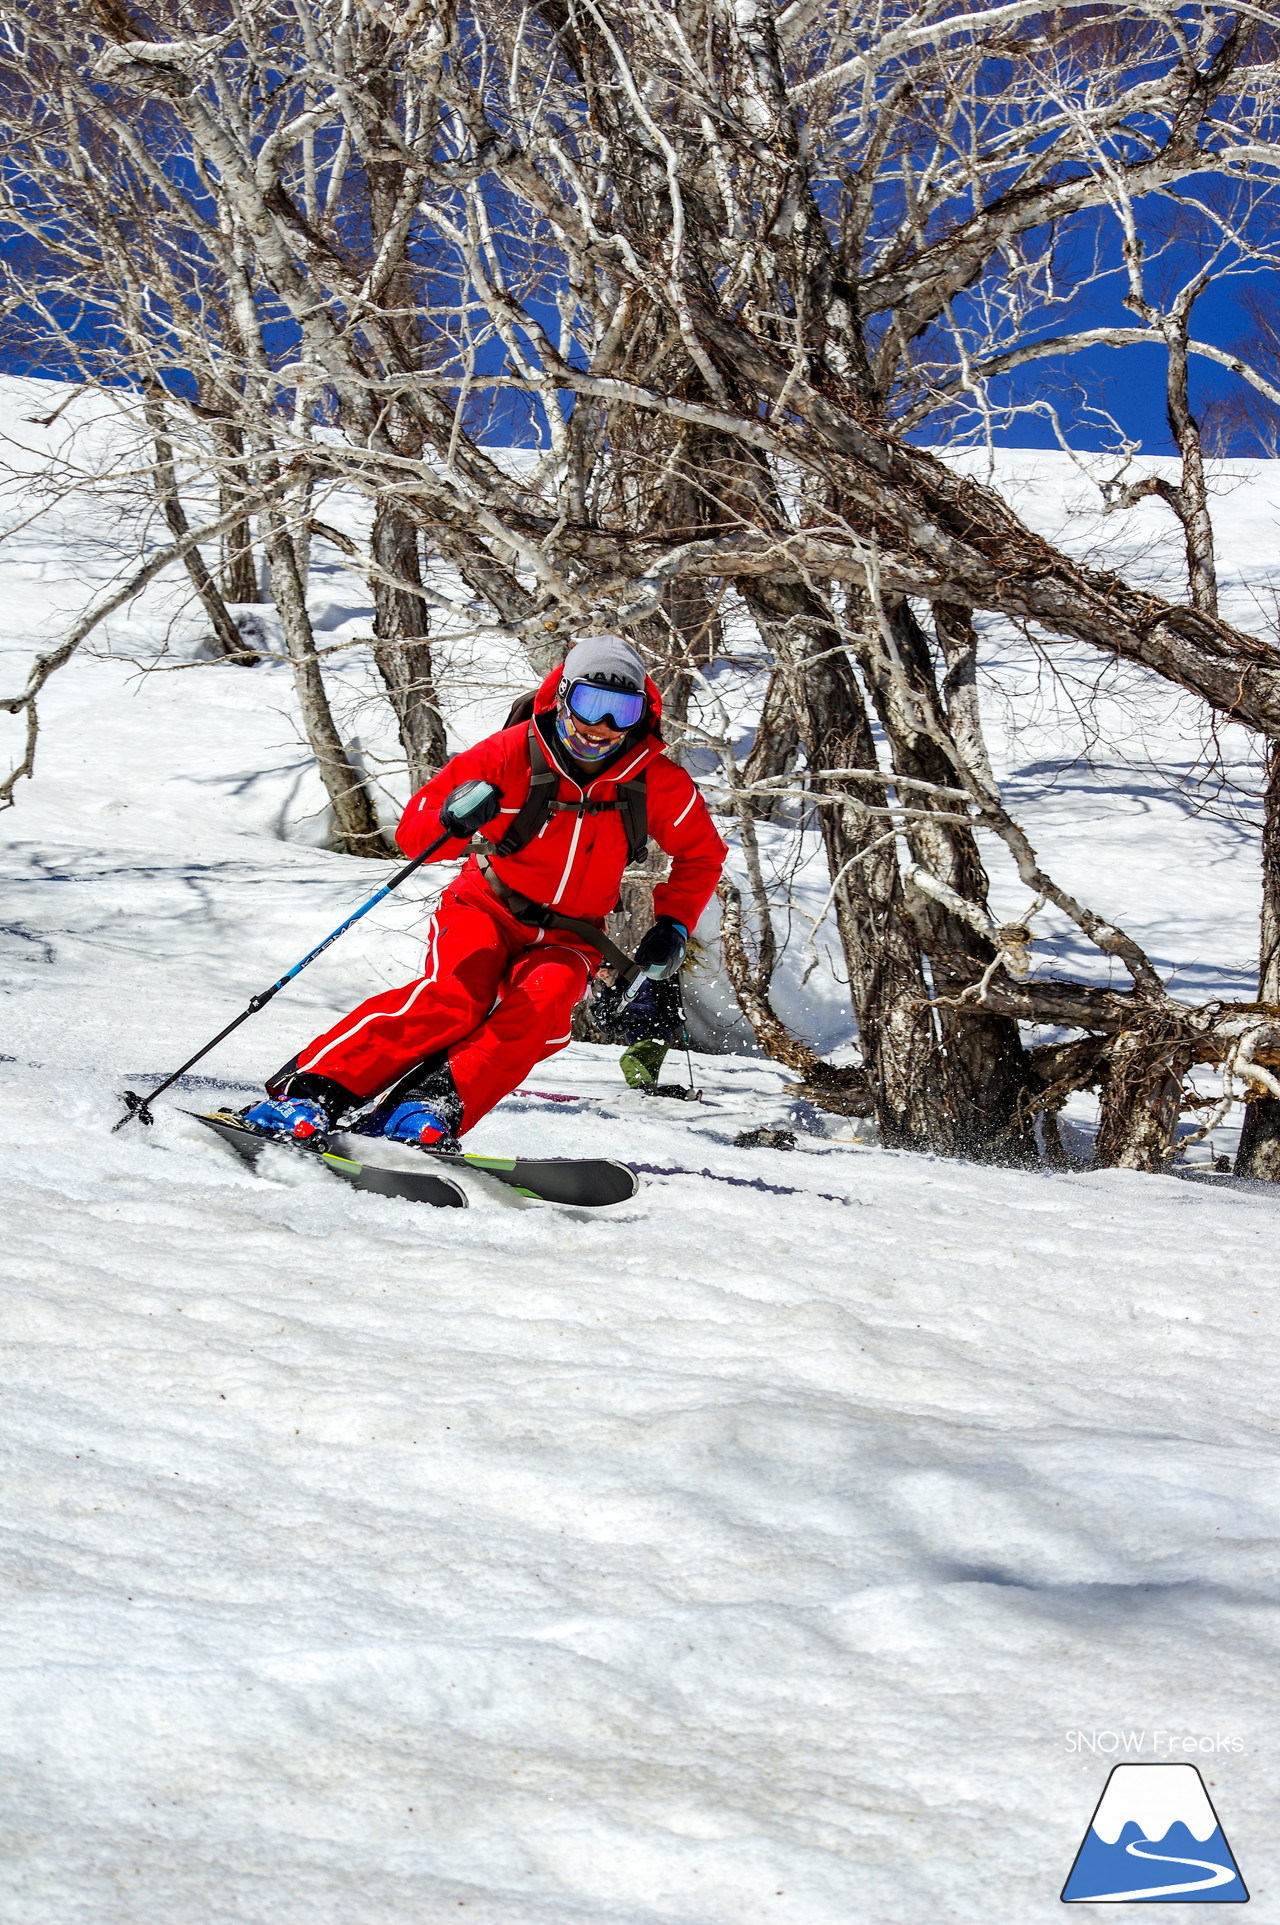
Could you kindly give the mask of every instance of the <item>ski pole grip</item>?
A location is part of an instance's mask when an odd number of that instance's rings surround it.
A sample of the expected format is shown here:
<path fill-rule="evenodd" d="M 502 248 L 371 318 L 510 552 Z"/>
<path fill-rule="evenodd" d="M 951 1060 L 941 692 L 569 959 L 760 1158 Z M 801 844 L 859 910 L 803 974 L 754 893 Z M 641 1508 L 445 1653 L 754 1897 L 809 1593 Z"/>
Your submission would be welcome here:
<path fill-rule="evenodd" d="M 460 785 L 450 792 L 440 809 L 440 824 L 454 837 L 468 837 L 494 818 L 501 806 L 501 791 L 494 785 L 482 780 L 473 780 Z"/>

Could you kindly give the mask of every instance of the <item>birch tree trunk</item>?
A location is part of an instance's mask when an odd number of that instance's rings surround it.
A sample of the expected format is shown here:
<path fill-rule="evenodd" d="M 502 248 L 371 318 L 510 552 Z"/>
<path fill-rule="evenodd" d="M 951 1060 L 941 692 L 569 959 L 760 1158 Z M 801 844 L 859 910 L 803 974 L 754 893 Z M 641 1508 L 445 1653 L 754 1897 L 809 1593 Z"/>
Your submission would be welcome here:
<path fill-rule="evenodd" d="M 335 724 L 324 683 L 290 531 L 279 509 L 271 508 L 263 517 L 267 551 L 271 566 L 273 591 L 283 628 L 305 731 L 332 809 L 336 834 L 346 854 L 386 858 L 393 853 L 379 828 L 371 798 L 352 763 Z"/>
<path fill-rule="evenodd" d="M 1024 1116 L 1026 1094 L 1032 1081 L 1016 1022 L 1001 1014 L 958 1013 L 945 1006 L 981 976 L 996 955 L 995 945 L 970 922 L 933 898 L 914 890 L 905 904 L 928 963 L 935 998 L 936 1039 L 923 1039 L 920 1046 L 936 1048 L 928 1123 L 930 1145 L 942 1152 L 988 1159 L 1035 1161 L 1034 1135 Z M 863 669 L 899 775 L 945 788 L 956 783 L 956 766 L 930 731 L 945 729 L 943 708 L 927 637 L 904 598 L 895 598 L 883 607 L 897 660 L 889 661 L 877 620 L 864 621 Z M 949 819 L 955 808 L 926 795 L 917 796 L 904 834 L 914 861 L 967 903 L 986 912 L 988 881 L 971 828 Z M 966 720 L 976 721 L 976 688 L 968 690 Z"/>
<path fill-rule="evenodd" d="M 799 749 L 799 735 L 783 675 L 775 668 L 770 675 L 752 747 L 743 766 L 744 785 L 750 790 L 753 785 L 789 775 L 795 770 Z M 738 807 L 760 821 L 774 820 L 783 804 L 783 798 L 772 797 L 767 793 L 742 797 Z"/>
<path fill-rule="evenodd" d="M 1166 1171 L 1175 1156 L 1183 1079 L 1193 1059 L 1191 1050 L 1182 1045 L 1154 1041 L 1141 1029 L 1118 1036 L 1109 1053 L 1109 1064 L 1101 1095 L 1100 1119 L 1095 1148 L 1095 1164 L 1150 1173 Z"/>
<path fill-rule="evenodd" d="M 237 604 L 252 604 L 261 600 L 250 516 L 245 514 L 234 521 L 222 539 L 221 589 L 226 601 Z M 220 508 L 224 514 L 233 509 L 245 490 L 245 459 L 244 436 L 238 424 L 228 421 L 211 422 L 210 432 L 218 464 Z"/>
<path fill-rule="evenodd" d="M 240 635 L 198 548 L 191 545 L 183 555 L 184 565 L 193 588 L 210 622 L 217 647 L 224 658 L 246 666 L 253 666 L 259 658 Z M 154 474 L 156 493 L 169 528 L 176 542 L 180 541 L 189 533 L 189 524 L 179 493 L 172 444 L 168 436 L 163 406 L 153 395 L 144 401 L 144 415 L 152 436 L 155 458 Z"/>
<path fill-rule="evenodd" d="M 1210 514 L 1201 429 L 1189 403 L 1188 309 L 1165 327 L 1168 357 L 1166 400 L 1169 424 L 1182 456 L 1179 516 L 1184 532 L 1191 605 L 1202 612 L 1216 617 L 1219 608 L 1213 528 Z"/>
<path fill-rule="evenodd" d="M 877 1098 L 877 1117 L 883 1141 L 892 1147 L 930 1147 L 938 1090 L 931 1060 L 934 1029 L 916 934 L 908 920 L 893 842 L 885 839 L 885 818 L 870 815 L 863 804 L 869 797 L 883 804 L 884 792 L 828 777 L 815 785 L 837 926 L 849 975 L 863 1067 Z M 773 648 L 810 768 L 877 768 L 875 745 L 865 704 L 838 632 L 805 586 L 766 578 L 743 584 L 743 597 Z"/>
<path fill-rule="evenodd" d="M 825 1108 L 847 1115 L 866 1116 L 875 1112 L 875 1101 L 862 1066 L 831 1066 L 787 1029 L 774 1010 L 758 968 L 752 969 L 745 947 L 740 890 L 727 876 L 721 878 L 717 892 L 722 907 L 721 942 L 726 969 L 740 1006 L 763 1049 L 774 1060 L 793 1070 L 802 1081 L 797 1087 Z"/>
<path fill-rule="evenodd" d="M 422 588 L 417 526 L 384 500 L 376 508 L 371 540 L 371 556 L 374 566 L 374 657 L 397 720 L 399 736 L 408 768 L 411 793 L 421 788 L 448 758 L 446 736 L 434 683 L 430 645 L 427 636 L 428 611 Z"/>
<path fill-rule="evenodd" d="M 1181 457 L 1181 475 L 1178 483 L 1152 475 L 1115 491 L 1112 506 L 1129 507 L 1149 495 L 1164 500 L 1179 521 L 1183 532 L 1191 606 L 1211 618 L 1218 615 L 1218 593 L 1214 539 L 1201 427 L 1189 404 L 1189 316 L 1200 282 L 1184 288 L 1168 314 L 1162 314 L 1135 294 L 1126 303 L 1142 314 L 1157 337 L 1164 340 L 1167 356 L 1166 383 L 1166 417 Z"/>
<path fill-rule="evenodd" d="M 1263 885 L 1258 999 L 1265 1004 L 1280 1007 L 1280 745 L 1269 743 L 1262 848 Z M 1236 1175 L 1280 1182 L 1280 1099 L 1270 1095 L 1256 1095 L 1246 1104 L 1236 1165 Z"/>

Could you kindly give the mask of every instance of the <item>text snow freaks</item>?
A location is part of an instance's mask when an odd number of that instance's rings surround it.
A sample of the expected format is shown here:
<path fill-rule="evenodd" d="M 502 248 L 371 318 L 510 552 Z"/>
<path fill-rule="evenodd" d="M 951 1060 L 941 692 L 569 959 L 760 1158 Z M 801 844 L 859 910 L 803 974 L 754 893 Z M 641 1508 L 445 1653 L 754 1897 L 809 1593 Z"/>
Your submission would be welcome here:
<path fill-rule="evenodd" d="M 1150 1730 L 1116 1729 L 1090 1730 L 1078 1729 L 1068 1730 L 1065 1735 L 1067 1752 L 1106 1755 L 1146 1755 L 1162 1758 L 1200 1754 L 1242 1753 L 1245 1747 L 1242 1737 L 1219 1733 L 1197 1734 L 1154 1728 Z"/>

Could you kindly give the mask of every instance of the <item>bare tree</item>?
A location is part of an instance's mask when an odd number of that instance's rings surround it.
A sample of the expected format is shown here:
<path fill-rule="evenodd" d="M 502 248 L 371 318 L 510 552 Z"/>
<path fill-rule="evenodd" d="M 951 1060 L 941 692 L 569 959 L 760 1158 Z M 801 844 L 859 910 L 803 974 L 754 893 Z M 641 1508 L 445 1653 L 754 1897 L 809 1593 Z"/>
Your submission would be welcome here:
<path fill-rule="evenodd" d="M 241 587 L 252 558 L 247 517 L 255 499 L 262 503 L 262 530 L 306 733 L 328 795 L 338 836 L 350 854 L 388 854 L 370 797 L 343 743 L 329 704 L 297 566 L 288 500 L 308 472 L 301 466 L 281 490 L 272 394 L 263 393 L 267 359 L 262 314 L 216 219 L 205 219 L 173 188 L 172 173 L 184 158 L 163 129 L 133 125 L 98 97 L 85 74 L 60 66 L 56 25 L 41 24 L 26 40 L 24 70 L 9 82 L 20 103 L 7 127 L 9 161 L 0 195 L 8 222 L 29 244 L 7 267 L 9 316 L 24 318 L 29 339 L 60 348 L 83 387 L 118 391 L 123 383 L 140 391 L 141 423 L 152 444 L 148 480 L 221 654 L 244 665 L 255 662 L 190 531 L 174 444 L 180 433 L 188 489 L 214 477 L 223 511 L 217 518 L 231 588 Z"/>
<path fill-rule="evenodd" d="M 770 745 L 721 794 L 745 831 L 756 803 L 792 783 L 819 817 L 872 1100 L 887 1139 L 982 1155 L 1027 1155 L 1032 1123 L 1072 1086 L 1104 1084 L 1103 1153 L 1142 1168 L 1169 1158 L 1184 1067 L 1208 1059 L 1268 1090 L 1271 1012 L 1199 1010 L 1174 1000 L 1133 938 L 1058 886 L 1001 800 L 982 741 L 973 670 L 975 611 L 1139 665 L 1269 739 L 1280 737 L 1280 652 L 1217 614 L 1197 428 L 1186 398 L 1194 290 L 1167 302 L 1138 273 L 1169 197 L 1222 244 L 1211 273 L 1269 260 L 1277 149 L 1277 52 L 1267 20 L 1207 4 L 1160 13 L 1130 0 L 1066 14 L 1011 0 L 972 13 L 897 1 L 791 0 L 791 5 L 544 0 L 517 13 L 500 0 L 396 9 L 379 0 L 284 10 L 247 0 L 232 17 L 174 0 L 137 15 L 113 0 L 70 16 L 32 0 L 12 11 L 11 37 L 72 76 L 77 108 L 180 215 L 235 317 L 199 401 L 241 426 L 247 478 L 326 472 L 375 505 L 374 579 L 406 601 L 379 611 L 380 648 L 425 647 L 421 553 L 441 557 L 538 668 L 585 622 L 630 625 L 680 704 L 717 642 L 717 611 L 732 591 L 775 669 Z M 1002 497 L 918 442 L 989 435 L 1002 407 L 1000 382 L 1021 365 L 1097 342 L 1075 307 L 1118 273 L 1142 326 L 1108 331 L 1107 346 L 1166 349 L 1193 589 L 1187 606 L 1079 562 L 1028 529 Z M 1121 997 L 1026 978 L 1036 902 L 1053 902 L 1133 983 Z M 1021 922 L 995 924 L 975 831 L 999 838 L 1030 893 Z M 1085 1046 L 1043 1058 L 1023 1048 L 1017 1024 L 1069 1007 Z M 216 318 L 206 304 L 191 322 L 171 308 L 172 368 L 185 367 Z M 492 442 L 524 435 L 528 457 L 500 456 Z M 334 431 L 319 445 L 308 429 L 316 409 Z M 262 517 L 276 543 L 282 505 Z"/>
<path fill-rule="evenodd" d="M 182 501 L 163 400 L 153 390 L 144 403 L 144 416 L 153 440 L 155 462 L 153 471 L 156 494 L 173 538 L 180 543 L 188 533 L 190 525 Z M 187 546 L 182 559 L 193 588 L 209 619 L 218 649 L 225 658 L 251 666 L 258 659 L 254 650 L 246 643 L 231 618 L 222 594 L 214 581 L 197 546 Z"/>

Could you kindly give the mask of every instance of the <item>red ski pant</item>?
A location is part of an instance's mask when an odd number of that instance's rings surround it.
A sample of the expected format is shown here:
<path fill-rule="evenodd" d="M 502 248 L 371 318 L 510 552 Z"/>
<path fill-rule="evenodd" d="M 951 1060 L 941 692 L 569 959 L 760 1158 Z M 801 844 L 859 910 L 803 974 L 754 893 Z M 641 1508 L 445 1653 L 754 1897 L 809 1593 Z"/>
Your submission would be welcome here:
<path fill-rule="evenodd" d="M 465 871 L 446 891 L 429 927 L 424 975 L 408 985 L 369 999 L 298 1053 L 297 1069 L 329 1077 L 358 1097 L 375 1097 L 424 1059 L 444 1051 L 464 1109 L 463 1129 L 469 1129 L 517 1085 L 534 1066 L 569 1042 L 571 1017 L 602 957 L 569 934 L 534 929 L 511 918 L 477 875 Z"/>

